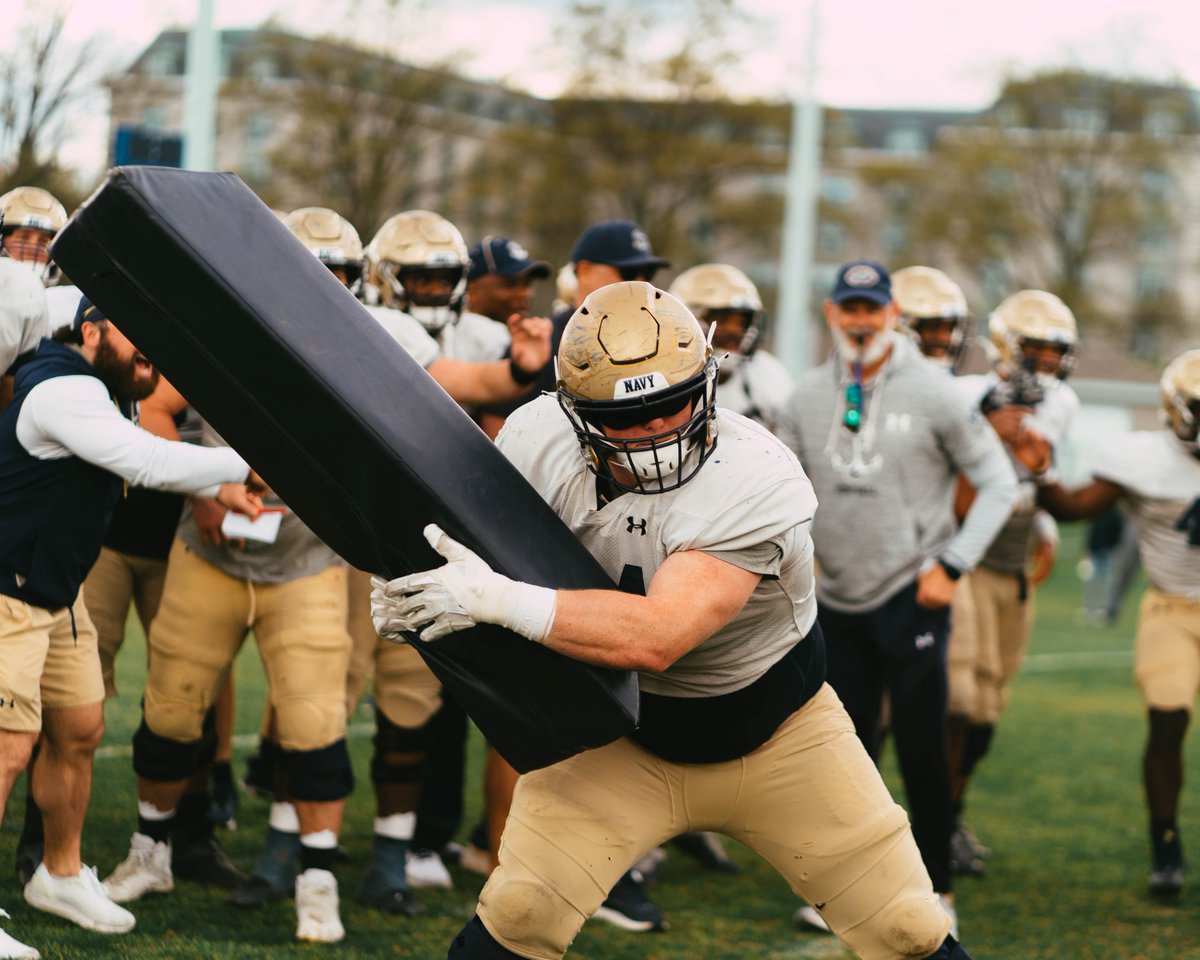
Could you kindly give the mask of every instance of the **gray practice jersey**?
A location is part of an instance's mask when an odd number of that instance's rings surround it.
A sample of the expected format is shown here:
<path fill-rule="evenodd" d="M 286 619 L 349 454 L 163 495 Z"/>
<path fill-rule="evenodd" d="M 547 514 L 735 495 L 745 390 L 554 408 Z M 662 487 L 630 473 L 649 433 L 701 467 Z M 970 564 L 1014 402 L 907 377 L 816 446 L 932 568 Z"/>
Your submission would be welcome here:
<path fill-rule="evenodd" d="M 1106 444 L 1093 471 L 1095 477 L 1112 482 L 1123 489 L 1125 502 L 1135 522 L 1141 558 L 1151 584 L 1163 593 L 1194 598 L 1200 597 L 1200 546 L 1191 545 L 1182 520 L 1189 511 L 1200 511 L 1200 460 L 1168 430 L 1128 434 Z"/>
<path fill-rule="evenodd" d="M 910 340 L 894 334 L 892 355 L 880 373 L 864 387 L 861 428 L 855 433 L 843 425 L 847 383 L 842 362 L 833 360 L 800 376 L 780 422 L 779 437 L 798 454 L 823 505 L 812 530 L 821 574 L 817 591 L 821 602 L 841 611 L 859 612 L 875 608 L 913 580 L 923 568 L 941 556 L 960 569 L 973 570 L 1010 514 L 1017 496 L 1016 477 L 1001 443 L 977 410 L 970 410 L 950 378 L 922 357 Z M 952 500 L 957 474 L 964 473 L 978 491 L 975 502 L 957 533 L 953 527 Z"/>
<path fill-rule="evenodd" d="M 1036 513 L 1036 484 L 1030 471 L 1010 453 L 1010 458 L 1019 481 L 1019 496 L 1011 516 L 989 547 L 980 563 L 985 568 L 1008 575 L 1018 575 L 1025 572 Z M 1068 432 L 1079 404 L 1078 397 L 1070 386 L 1059 379 L 1048 387 L 1042 400 L 1026 420 L 1027 424 L 1057 450 Z M 963 376 L 954 381 L 968 404 L 977 409 L 985 394 L 999 383 L 1000 377 L 994 372 L 985 375 Z"/>
<path fill-rule="evenodd" d="M 33 271 L 13 260 L 0 257 L 0 375 L 4 375 L 18 356 L 34 350 L 42 338 L 49 335 L 47 300 L 44 287 Z"/>
<path fill-rule="evenodd" d="M 673 553 L 697 549 L 764 577 L 735 619 L 661 673 L 640 675 L 641 687 L 649 693 L 679 697 L 709 697 L 735 692 L 759 678 L 809 633 L 816 616 L 809 528 L 817 505 L 812 487 L 795 457 L 769 432 L 746 418 L 719 409 L 717 449 L 695 476 L 676 490 L 654 495 L 627 493 L 598 507 L 596 481 L 582 457 L 579 441 L 554 395 L 543 395 L 515 411 L 496 440 L 499 447 L 624 590 L 644 593 L 661 564 Z"/>
<path fill-rule="evenodd" d="M 717 402 L 720 406 L 759 422 L 774 432 L 777 428 L 781 409 L 789 396 L 793 386 L 791 378 L 782 362 L 769 353 L 759 350 L 747 358 L 738 359 L 728 376 L 719 382 L 717 390 Z"/>
<path fill-rule="evenodd" d="M 511 344 L 511 338 L 507 326 L 477 313 L 464 312 L 454 324 L 447 325 L 437 338 L 443 353 L 448 357 L 471 362 L 488 362 L 504 359 Z"/>
<path fill-rule="evenodd" d="M 428 368 L 441 354 L 439 346 L 419 321 L 402 311 L 382 306 L 364 305 L 365 310 L 424 368 Z"/>

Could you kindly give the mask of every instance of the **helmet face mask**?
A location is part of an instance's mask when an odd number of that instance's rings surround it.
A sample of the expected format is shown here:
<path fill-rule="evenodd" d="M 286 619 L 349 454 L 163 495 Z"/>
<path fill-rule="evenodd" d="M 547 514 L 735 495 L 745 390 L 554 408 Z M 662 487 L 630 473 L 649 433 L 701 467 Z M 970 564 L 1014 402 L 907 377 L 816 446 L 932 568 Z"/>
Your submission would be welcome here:
<path fill-rule="evenodd" d="M 589 296 L 573 316 L 564 332 L 558 360 L 558 399 L 580 442 L 581 453 L 589 470 L 623 492 L 660 493 L 676 489 L 692 478 L 715 449 L 717 363 L 695 317 L 676 299 L 643 281 L 608 285 Z M 650 424 L 661 424 L 666 429 L 651 429 Z"/>
<path fill-rule="evenodd" d="M 711 263 L 693 267 L 681 274 L 672 284 L 669 292 L 687 306 L 697 318 L 710 339 L 720 359 L 719 380 L 724 381 L 757 349 L 765 324 L 765 315 L 757 288 L 747 275 L 729 264 Z"/>
<path fill-rule="evenodd" d="M 47 287 L 57 284 L 61 277 L 61 271 L 50 257 L 49 244 L 66 223 L 67 214 L 61 203 L 48 192 L 38 187 L 16 187 L 0 197 L 0 230 L 3 240 L 0 256 L 8 257 L 29 267 Z"/>
<path fill-rule="evenodd" d="M 368 281 L 377 291 L 384 305 L 406 311 L 421 323 L 431 334 L 436 335 L 445 327 L 456 322 L 462 310 L 467 286 L 468 249 L 458 229 L 443 217 L 430 211 L 414 210 L 393 216 L 383 225 L 367 247 Z M 437 279 L 447 281 L 448 292 L 435 294 L 421 289 Z"/>
<path fill-rule="evenodd" d="M 1163 420 L 1175 436 L 1195 453 L 1200 456 L 1200 350 L 1191 350 L 1177 357 L 1166 369 L 1160 381 L 1160 392 Z"/>
<path fill-rule="evenodd" d="M 899 311 L 902 326 L 915 337 L 922 354 L 930 361 L 949 370 L 957 370 L 965 354 L 969 330 L 969 312 L 966 299 L 960 287 L 945 272 L 926 266 L 912 266 L 896 271 L 892 278 L 893 295 Z"/>
<path fill-rule="evenodd" d="M 1072 311 L 1055 295 L 1039 290 L 1023 290 L 1005 299 L 990 316 L 988 324 L 989 349 L 998 373 L 1007 378 L 1019 370 L 1034 374 L 1047 388 L 1069 376 L 1075 365 L 1078 339 L 1076 321 Z"/>

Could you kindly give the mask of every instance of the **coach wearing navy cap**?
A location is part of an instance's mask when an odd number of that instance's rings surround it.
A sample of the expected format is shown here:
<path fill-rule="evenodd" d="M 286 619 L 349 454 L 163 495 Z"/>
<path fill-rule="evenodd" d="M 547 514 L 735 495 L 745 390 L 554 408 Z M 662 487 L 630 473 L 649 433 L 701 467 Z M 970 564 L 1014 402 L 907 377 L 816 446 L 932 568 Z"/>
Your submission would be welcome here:
<path fill-rule="evenodd" d="M 533 281 L 550 277 L 552 266 L 544 261 L 531 259 L 525 248 L 517 242 L 501 236 L 488 236 L 470 248 L 467 296 L 467 310 L 503 325 L 515 314 L 528 317 L 533 295 Z"/>

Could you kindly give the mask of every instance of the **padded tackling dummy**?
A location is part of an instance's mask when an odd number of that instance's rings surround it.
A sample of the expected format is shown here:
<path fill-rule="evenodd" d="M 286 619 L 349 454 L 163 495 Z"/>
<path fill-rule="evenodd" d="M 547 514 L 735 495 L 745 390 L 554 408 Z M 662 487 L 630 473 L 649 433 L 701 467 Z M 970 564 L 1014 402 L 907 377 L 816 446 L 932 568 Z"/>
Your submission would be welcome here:
<path fill-rule="evenodd" d="M 232 446 L 239 451 L 314 532 L 353 565 L 391 578 L 442 564 L 420 532 L 434 521 L 497 569 L 513 578 L 553 588 L 614 588 L 613 582 L 563 523 L 467 416 L 236 176 L 147 167 L 116 168 L 55 239 L 53 258 Z M 522 773 L 619 738 L 637 725 L 637 676 L 577 662 L 492 625 L 484 625 L 432 643 L 414 642 L 420 653 L 506 759 Z"/>

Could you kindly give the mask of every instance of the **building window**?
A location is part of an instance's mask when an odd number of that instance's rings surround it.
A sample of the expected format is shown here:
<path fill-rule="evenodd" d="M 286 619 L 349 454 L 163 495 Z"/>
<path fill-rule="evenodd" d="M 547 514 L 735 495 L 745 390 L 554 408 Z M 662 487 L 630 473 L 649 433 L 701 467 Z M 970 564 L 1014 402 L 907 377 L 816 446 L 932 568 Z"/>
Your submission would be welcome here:
<path fill-rule="evenodd" d="M 1150 106 L 1145 113 L 1143 121 L 1143 132 L 1152 137 L 1159 138 L 1167 137 L 1179 133 L 1181 125 L 1179 114 L 1169 106 L 1164 104 Z"/>
<path fill-rule="evenodd" d="M 855 198 L 855 184 L 849 177 L 838 175 L 823 175 L 820 180 L 820 195 L 822 199 L 830 203 L 842 206 L 852 203 Z"/>
<path fill-rule="evenodd" d="M 928 148 L 927 138 L 920 129 L 913 127 L 898 127 L 888 130 L 885 139 L 885 149 L 889 152 L 904 155 L 920 155 L 926 153 Z"/>
<path fill-rule="evenodd" d="M 248 116 L 244 127 L 242 169 L 248 179 L 263 180 L 269 172 L 268 147 L 272 129 L 272 120 L 270 115 L 263 113 L 256 113 Z"/>

